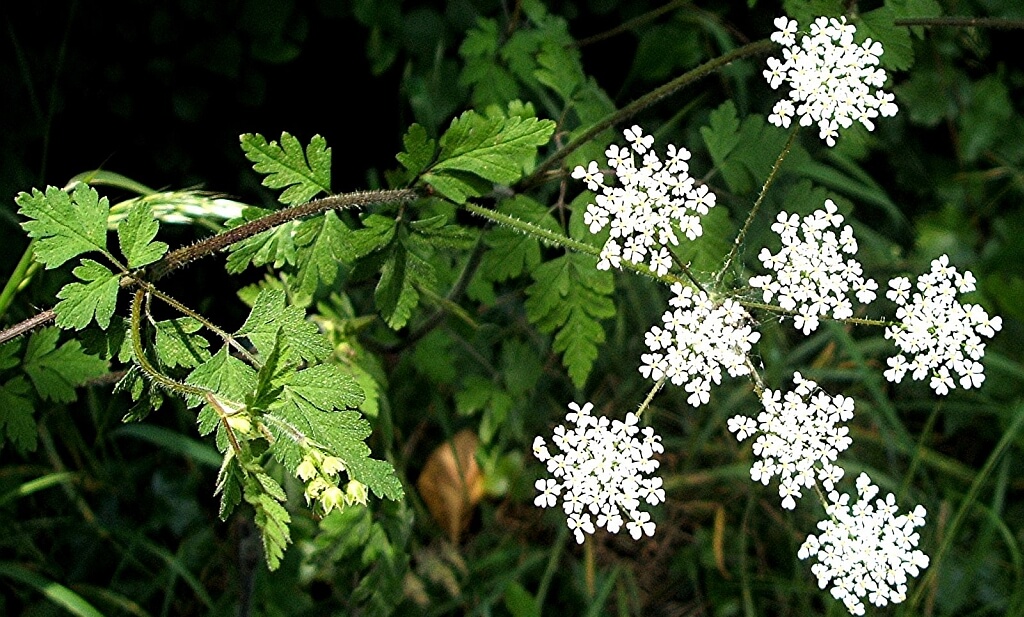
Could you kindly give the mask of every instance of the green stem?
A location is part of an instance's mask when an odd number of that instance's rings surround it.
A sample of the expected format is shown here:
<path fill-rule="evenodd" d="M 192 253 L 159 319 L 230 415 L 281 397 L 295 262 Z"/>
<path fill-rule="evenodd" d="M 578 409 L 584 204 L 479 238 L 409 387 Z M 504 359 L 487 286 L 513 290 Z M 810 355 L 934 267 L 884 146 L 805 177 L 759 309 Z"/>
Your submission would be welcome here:
<path fill-rule="evenodd" d="M 641 97 L 617 111 L 600 120 L 542 163 L 526 178 L 519 183 L 522 186 L 529 186 L 537 182 L 539 177 L 555 167 L 573 152 L 592 140 L 598 134 L 622 121 L 631 118 L 643 110 L 687 85 L 723 68 L 736 60 L 766 53 L 774 48 L 775 44 L 766 38 L 758 41 L 742 46 L 697 67 Z"/>
<path fill-rule="evenodd" d="M 786 143 L 776 160 L 753 205 L 744 224 L 736 238 L 722 268 L 715 277 L 715 287 L 719 286 L 725 273 L 731 265 L 749 229 L 761 206 L 769 188 L 774 183 L 781 165 L 789 153 L 799 130 L 799 124 L 794 123 Z"/>
<path fill-rule="evenodd" d="M 639 407 L 636 416 L 637 414 L 638 419 L 649 406 L 657 392 L 662 388 L 667 378 L 662 377 L 653 387 Z"/>
<path fill-rule="evenodd" d="M 545 242 L 559 246 L 566 249 L 600 258 L 601 249 L 540 227 L 536 225 L 466 201 L 462 207 L 474 214 L 514 229 L 520 232 L 537 238 Z M 621 260 L 621 267 L 649 277 L 670 285 L 676 283 L 691 285 L 688 280 L 672 274 L 658 275 L 643 264 L 635 264 L 626 260 Z"/>
<path fill-rule="evenodd" d="M 131 339 L 135 358 L 142 371 L 156 384 L 170 391 L 178 394 L 205 397 L 208 393 L 212 393 L 210 390 L 182 383 L 175 380 L 159 372 L 149 361 L 146 355 L 142 339 L 142 304 L 146 294 L 146 290 L 140 289 L 134 293 L 131 310 Z"/>
<path fill-rule="evenodd" d="M 30 267 L 34 262 L 34 248 L 35 240 L 32 240 L 28 245 L 11 275 L 0 294 L 0 317 L 4 314 L 9 307 L 15 296 L 21 287 L 23 282 L 28 281 L 31 275 L 29 272 Z"/>
<path fill-rule="evenodd" d="M 196 320 L 219 337 L 243 357 L 254 367 L 258 369 L 262 367 L 261 363 L 240 344 L 237 339 L 200 314 L 164 292 L 160 291 L 153 284 L 135 279 L 136 283 L 146 292 L 166 303 L 181 313 Z"/>
<path fill-rule="evenodd" d="M 853 325 L 877 326 L 882 327 L 899 327 L 903 325 L 899 322 L 895 322 L 854 317 L 843 319 L 836 319 L 826 316 L 819 316 L 819 319 Z M 781 315 L 793 316 L 799 313 L 793 310 L 785 309 L 779 306 L 754 301 L 742 300 L 736 300 L 743 308 L 763 310 Z"/>

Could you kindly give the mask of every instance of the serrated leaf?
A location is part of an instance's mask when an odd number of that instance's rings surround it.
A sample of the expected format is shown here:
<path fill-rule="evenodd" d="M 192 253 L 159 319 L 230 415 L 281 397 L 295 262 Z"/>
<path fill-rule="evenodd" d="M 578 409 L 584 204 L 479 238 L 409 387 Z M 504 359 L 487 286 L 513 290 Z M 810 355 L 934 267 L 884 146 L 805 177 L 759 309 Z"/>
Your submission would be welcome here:
<path fill-rule="evenodd" d="M 599 320 L 615 316 L 615 308 L 611 296 L 614 290 L 613 278 L 609 272 L 596 269 L 597 258 L 589 255 L 570 253 L 542 264 L 533 271 L 534 282 L 527 290 L 528 299 L 525 304 L 528 320 L 545 333 L 555 332 L 554 351 L 563 353 L 563 362 L 576 386 L 582 388 L 597 357 L 597 346 L 605 341 L 605 334 Z"/>
<path fill-rule="evenodd" d="M 397 330 L 406 325 L 419 301 L 417 286 L 433 287 L 436 281 L 433 265 L 419 256 L 414 252 L 408 251 L 403 243 L 396 243 L 381 268 L 381 278 L 375 290 L 375 302 L 380 315 L 392 329 Z"/>
<path fill-rule="evenodd" d="M 454 171 L 448 171 L 440 173 L 427 173 L 423 175 L 423 180 L 433 188 L 436 193 L 457 204 L 465 203 L 466 199 L 470 197 L 478 197 L 486 194 L 493 189 L 492 183 L 469 173 Z"/>
<path fill-rule="evenodd" d="M 541 257 L 540 242 L 534 237 L 504 226 L 498 226 L 489 230 L 485 236 L 485 241 L 491 250 L 487 251 L 482 258 L 480 268 L 481 275 L 489 281 L 499 282 L 516 277 L 527 271 L 531 271 L 540 263 Z M 562 233 L 558 223 L 551 215 L 546 207 L 535 200 L 524 195 L 518 195 L 514 198 L 500 202 L 496 209 L 501 213 L 553 232 Z"/>
<path fill-rule="evenodd" d="M 286 509 L 271 495 L 266 492 L 265 486 L 252 474 L 244 478 L 244 498 L 255 510 L 254 520 L 261 533 L 265 556 L 268 567 L 271 571 L 276 570 L 280 565 L 284 552 L 291 540 L 289 526 L 291 518 Z M 276 484 L 269 476 L 262 474 L 268 480 Z"/>
<path fill-rule="evenodd" d="M 197 366 L 210 358 L 209 341 L 198 333 L 203 325 L 196 319 L 189 317 L 183 317 L 163 321 L 156 322 L 156 342 L 155 349 L 160 360 L 166 367 L 184 367 L 189 368 Z"/>
<path fill-rule="evenodd" d="M 914 57 L 910 34 L 907 28 L 894 25 L 896 14 L 888 5 L 861 14 L 854 40 L 859 43 L 869 37 L 881 43 L 883 48 L 883 53 L 879 60 L 882 66 L 891 70 L 906 70 L 912 66 Z"/>
<path fill-rule="evenodd" d="M 163 242 L 152 242 L 159 230 L 159 224 L 153 214 L 149 204 L 139 201 L 129 211 L 127 218 L 118 225 L 117 230 L 121 252 L 128 261 L 129 268 L 137 268 L 154 262 L 160 259 L 168 250 L 168 245 Z"/>
<path fill-rule="evenodd" d="M 284 384 L 284 397 L 299 397 L 318 410 L 327 412 L 337 410 L 356 408 L 363 402 L 363 392 L 354 379 L 334 364 L 320 364 L 294 373 Z"/>
<path fill-rule="evenodd" d="M 22 453 L 34 451 L 37 443 L 37 431 L 33 413 L 34 409 L 30 395 L 31 389 L 27 381 L 23 377 L 19 376 L 6 382 L 0 389 L 0 434 L 5 440 L 0 442 L 1 447 L 5 441 L 10 442 Z"/>
<path fill-rule="evenodd" d="M 376 214 L 370 214 L 363 219 L 363 228 L 348 233 L 345 237 L 344 245 L 339 248 L 341 258 L 349 263 L 353 262 L 388 245 L 394 237 L 397 225 L 396 219 Z"/>
<path fill-rule="evenodd" d="M 415 123 L 410 126 L 403 139 L 405 151 L 396 155 L 397 160 L 405 167 L 411 176 L 418 176 L 433 160 L 436 150 L 436 142 L 428 137 L 426 130 L 420 125 Z"/>
<path fill-rule="evenodd" d="M 467 111 L 454 121 L 440 140 L 441 150 L 439 162 L 434 165 L 433 171 L 452 170 L 471 173 L 492 182 L 507 184 L 519 179 L 523 173 L 522 159 L 535 153 L 537 147 L 547 144 L 555 128 L 554 121 L 514 116 L 506 118 L 481 116 L 473 111 Z"/>
<path fill-rule="evenodd" d="M 64 329 L 82 330 L 94 320 L 103 330 L 108 327 L 115 308 L 117 295 L 119 290 L 119 277 L 101 264 L 89 259 L 83 259 L 81 264 L 73 270 L 73 274 L 84 283 L 70 283 L 64 286 L 57 295 L 60 300 L 54 308 L 56 315 L 55 324 Z"/>
<path fill-rule="evenodd" d="M 80 342 L 73 340 L 67 341 L 58 348 L 56 343 L 61 332 L 56 328 L 45 328 L 33 334 L 29 341 L 22 366 L 40 397 L 46 400 L 66 403 L 76 400 L 75 388 L 107 372 L 107 362 L 95 356 L 88 355 L 83 351 Z"/>
<path fill-rule="evenodd" d="M 331 346 L 319 331 L 315 324 L 307 320 L 304 309 L 297 306 L 286 306 L 285 293 L 280 290 L 263 288 L 259 293 L 249 316 L 243 325 L 235 332 L 235 336 L 244 336 L 254 345 L 261 355 L 268 354 L 273 350 L 278 329 L 282 330 L 290 348 L 300 360 L 308 361 L 325 359 L 331 352 Z"/>
<path fill-rule="evenodd" d="M 278 329 L 272 351 L 263 357 L 263 365 L 257 373 L 257 382 L 254 394 L 246 401 L 249 406 L 256 409 L 264 410 L 278 398 L 281 392 L 281 385 L 294 373 L 295 365 L 289 361 L 290 351 L 284 338 L 281 329 Z"/>
<path fill-rule="evenodd" d="M 185 381 L 188 384 L 208 389 L 229 400 L 240 403 L 256 388 L 256 372 L 242 361 L 230 355 L 226 345 L 208 360 L 194 369 Z M 207 435 L 217 427 L 220 415 L 209 405 L 204 397 L 196 395 L 189 395 L 184 398 L 189 407 L 203 405 L 198 420 L 200 435 Z"/>
<path fill-rule="evenodd" d="M 232 451 L 225 455 L 216 480 L 214 495 L 220 495 L 219 517 L 221 521 L 225 521 L 242 499 L 242 471 Z"/>
<path fill-rule="evenodd" d="M 292 289 L 303 295 L 312 297 L 320 287 L 327 287 L 333 284 L 338 274 L 339 262 L 343 254 L 342 246 L 349 235 L 348 229 L 333 211 L 322 216 L 313 218 L 299 223 L 294 238 L 296 249 L 296 272 L 290 280 Z"/>
<path fill-rule="evenodd" d="M 740 122 L 734 104 L 729 100 L 711 113 L 708 126 L 701 128 L 701 133 L 715 164 L 731 191 L 737 194 L 748 194 L 760 187 L 770 172 L 772 166 L 782 149 L 787 139 L 786 133 L 767 124 L 761 115 L 750 114 Z"/>
<path fill-rule="evenodd" d="M 409 229 L 418 237 L 426 241 L 431 247 L 443 249 L 465 250 L 473 247 L 477 240 L 477 233 L 474 232 L 451 221 L 451 217 L 447 214 L 438 214 L 438 215 L 415 221 L 409 222 Z"/>
<path fill-rule="evenodd" d="M 79 255 L 95 251 L 106 253 L 107 220 L 110 208 L 107 198 L 99 198 L 97 192 L 86 184 L 79 184 L 71 195 L 61 189 L 51 186 L 47 187 L 45 193 L 33 188 L 31 193 L 21 192 L 16 199 L 20 213 L 31 219 L 21 225 L 36 242 L 34 248 L 35 257 L 49 269 L 57 267 Z"/>
<path fill-rule="evenodd" d="M 280 145 L 273 141 L 269 142 L 260 134 L 242 134 L 241 145 L 246 157 L 252 162 L 254 171 L 267 175 L 262 182 L 265 187 L 276 189 L 287 187 L 278 199 L 281 203 L 295 206 L 306 202 L 319 193 L 330 193 L 331 150 L 321 136 L 315 134 L 304 152 L 300 141 L 285 131 L 281 137 Z"/>
<path fill-rule="evenodd" d="M 251 265 L 256 267 L 271 264 L 277 269 L 287 264 L 294 264 L 296 259 L 295 233 L 298 222 L 291 221 L 232 244 L 229 248 L 230 253 L 226 263 L 226 270 L 233 274 L 241 273 Z M 236 226 L 269 214 L 270 210 L 248 207 L 243 212 L 243 218 L 228 222 Z"/>

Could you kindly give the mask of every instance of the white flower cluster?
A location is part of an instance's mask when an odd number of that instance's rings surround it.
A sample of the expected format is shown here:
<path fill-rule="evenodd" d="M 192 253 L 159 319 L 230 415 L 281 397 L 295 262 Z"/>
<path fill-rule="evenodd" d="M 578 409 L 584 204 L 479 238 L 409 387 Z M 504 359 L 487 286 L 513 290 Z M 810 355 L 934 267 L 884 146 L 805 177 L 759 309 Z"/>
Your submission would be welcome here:
<path fill-rule="evenodd" d="M 610 145 L 606 152 L 608 165 L 615 174 L 621 186 L 605 186 L 603 174 L 595 160 L 586 168 L 578 165 L 572 173 L 573 178 L 584 180 L 589 190 L 600 193 L 593 204 L 588 205 L 584 220 L 594 234 L 610 226 L 610 236 L 600 254 L 599 269 L 620 268 L 622 258 L 634 264 L 647 263 L 650 269 L 660 276 L 668 273 L 672 260 L 667 245 L 679 245 L 678 232 L 692 240 L 703 234 L 700 218 L 716 205 L 716 197 L 705 185 L 695 187 L 695 181 L 688 173 L 689 150 L 671 145 L 667 146 L 667 160 L 662 161 L 653 149 L 654 138 L 644 134 L 638 125 L 624 131 L 631 148 Z M 642 164 L 638 168 L 634 160 L 634 153 L 642 158 Z"/>
<path fill-rule="evenodd" d="M 649 513 L 638 510 L 642 502 L 655 505 L 666 500 L 661 477 L 644 478 L 645 474 L 652 474 L 660 464 L 652 455 L 663 452 L 663 446 L 651 427 L 639 428 L 636 414 L 628 412 L 625 422 L 590 415 L 593 404 L 587 403 L 582 407 L 570 402 L 566 422 L 572 427 L 556 426 L 552 440 L 560 452 L 552 456 L 543 437 L 537 436 L 533 445 L 534 455 L 544 463 L 554 479 L 539 479 L 534 486 L 541 492 L 534 501 L 538 507 L 553 507 L 560 495 L 570 531 L 574 532 L 577 542 L 583 543 L 585 535 L 594 533 L 596 527 L 604 527 L 611 533 L 616 533 L 624 526 L 636 540 L 644 534 L 652 536 L 656 528 Z"/>
<path fill-rule="evenodd" d="M 877 607 L 906 600 L 908 577 L 916 577 L 929 563 L 928 556 L 916 548 L 920 535 L 913 530 L 925 524 L 926 509 L 919 505 L 910 513 L 897 515 L 898 509 L 892 493 L 871 503 L 879 490 L 865 473 L 857 478 L 858 502 L 849 504 L 850 495 L 830 492 L 827 512 L 830 518 L 819 522 L 820 535 L 809 535 L 799 550 L 798 557 L 803 560 L 814 555 L 818 562 L 811 569 L 823 590 L 832 581 L 831 595 L 843 602 L 853 615 L 865 614 L 864 596 Z"/>
<path fill-rule="evenodd" d="M 798 116 L 801 127 L 817 123 L 820 138 L 830 146 L 834 146 L 839 127 L 848 128 L 856 120 L 870 130 L 874 128 L 872 118 L 895 115 L 897 110 L 893 94 L 881 90 L 886 80 L 886 73 L 877 66 L 883 51 L 881 44 L 869 38 L 859 45 L 854 42 L 855 26 L 846 23 L 845 17 L 835 18 L 818 17 L 810 27 L 810 33 L 797 40 L 798 22 L 781 16 L 773 22 L 779 29 L 770 38 L 783 46 L 783 61 L 771 56 L 767 61 L 768 68 L 762 73 L 773 90 L 787 82 L 790 87 L 790 98 L 777 101 L 768 120 L 776 126 L 788 127 L 793 117 Z"/>
<path fill-rule="evenodd" d="M 642 355 L 641 375 L 657 382 L 666 377 L 676 386 L 685 384 L 685 390 L 691 393 L 688 399 L 689 404 L 695 407 L 709 402 L 711 383 L 720 384 L 723 368 L 733 377 L 749 374 L 749 369 L 745 361 L 746 355 L 760 338 L 760 333 L 752 330 L 748 315 L 741 305 L 730 299 L 717 303 L 711 300 L 705 292 L 695 292 L 690 288 L 675 282 L 671 289 L 677 295 L 668 302 L 673 309 L 662 315 L 663 327 L 655 326 L 646 334 L 646 343 L 652 353 Z"/>
<path fill-rule="evenodd" d="M 900 324 L 886 329 L 885 336 L 892 339 L 901 351 L 913 357 L 909 363 L 903 353 L 886 359 L 890 368 L 883 373 L 887 380 L 899 383 L 909 370 L 916 381 L 931 375 L 930 387 L 941 396 L 956 388 L 953 372 L 958 376 L 960 385 L 966 389 L 981 387 L 985 377 L 980 361 L 986 348 L 980 336 L 991 338 L 1003 326 L 1000 316 L 990 317 L 981 306 L 973 304 L 964 305 L 956 300 L 956 292 L 969 293 L 976 289 L 974 275 L 969 271 L 959 273 L 945 254 L 931 262 L 931 272 L 918 277 L 916 285 L 918 291 L 910 295 L 911 283 L 905 276 L 891 279 L 886 296 L 900 306 L 895 314 Z"/>
<path fill-rule="evenodd" d="M 779 492 L 783 508 L 794 509 L 802 487 L 812 488 L 818 480 L 827 491 L 833 491 L 835 483 L 843 477 L 845 470 L 833 464 L 839 453 L 847 449 L 852 442 L 848 428 L 836 424 L 852 419 L 854 410 L 853 399 L 839 395 L 833 397 L 821 391 L 811 396 L 818 386 L 814 381 L 803 379 L 799 372 L 793 378 L 796 389 L 782 396 L 781 391 L 765 390 L 762 396 L 764 410 L 755 421 L 747 416 L 739 415 L 728 420 L 728 428 L 741 441 L 753 434 L 760 433 L 753 446 L 753 453 L 761 458 L 750 468 L 751 479 L 766 485 L 776 475 L 780 480 Z"/>
<path fill-rule="evenodd" d="M 835 319 L 845 319 L 853 316 L 853 306 L 847 295 L 852 290 L 860 302 L 866 304 L 874 300 L 878 286 L 873 279 L 865 279 L 859 262 L 844 256 L 857 254 L 858 246 L 851 227 L 847 225 L 837 234 L 843 219 L 833 201 L 825 200 L 825 210 L 818 210 L 801 220 L 796 214 L 780 213 L 771 229 L 780 235 L 782 249 L 774 256 L 766 247 L 761 250 L 759 258 L 764 266 L 776 274 L 751 277 L 748 283 L 754 288 L 761 289 L 764 302 L 769 302 L 777 295 L 779 304 L 783 309 L 795 311 L 794 324 L 807 335 L 819 326 L 819 318 L 830 315 Z"/>

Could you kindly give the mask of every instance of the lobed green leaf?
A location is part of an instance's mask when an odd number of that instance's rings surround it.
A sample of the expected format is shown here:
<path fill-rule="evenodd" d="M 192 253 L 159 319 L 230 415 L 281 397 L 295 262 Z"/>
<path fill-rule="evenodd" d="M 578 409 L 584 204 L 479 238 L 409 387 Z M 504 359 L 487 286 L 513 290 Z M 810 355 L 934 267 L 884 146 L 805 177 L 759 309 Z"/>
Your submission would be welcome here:
<path fill-rule="evenodd" d="M 269 142 L 260 134 L 244 134 L 240 136 L 241 145 L 246 157 L 253 163 L 253 170 L 264 175 L 263 186 L 274 189 L 285 188 L 279 198 L 280 202 L 287 205 L 298 205 L 306 202 L 319 193 L 330 193 L 331 150 L 321 136 L 315 134 L 304 151 L 298 139 L 286 132 L 282 132 L 280 145 L 274 141 Z"/>
<path fill-rule="evenodd" d="M 73 270 L 73 274 L 84 283 L 70 283 L 64 286 L 56 296 L 60 301 L 54 307 L 56 318 L 55 323 L 59 328 L 81 330 L 94 320 L 104 330 L 108 327 L 115 308 L 119 285 L 119 276 L 100 264 L 90 259 L 83 259 L 81 264 Z"/>
<path fill-rule="evenodd" d="M 128 261 L 129 268 L 137 268 L 154 262 L 160 259 L 168 250 L 168 245 L 163 242 L 152 242 L 159 230 L 159 223 L 153 215 L 151 208 L 146 202 L 139 201 L 129 211 L 127 218 L 118 225 L 117 230 L 121 252 Z"/>
<path fill-rule="evenodd" d="M 61 331 L 56 328 L 45 328 L 33 334 L 28 343 L 22 367 L 42 399 L 65 403 L 74 401 L 76 397 L 75 388 L 106 373 L 108 368 L 107 362 L 95 356 L 86 354 L 77 340 L 67 341 L 58 348 L 57 343 Z"/>
<path fill-rule="evenodd" d="M 31 220 L 21 223 L 23 227 L 36 242 L 34 247 L 35 257 L 49 269 L 57 267 L 79 255 L 91 252 L 107 253 L 106 245 L 107 223 L 110 208 L 107 198 L 100 199 L 97 192 L 86 184 L 79 184 L 71 194 L 50 185 L 44 192 L 34 189 L 29 193 L 21 192 L 16 199 L 20 213 Z"/>

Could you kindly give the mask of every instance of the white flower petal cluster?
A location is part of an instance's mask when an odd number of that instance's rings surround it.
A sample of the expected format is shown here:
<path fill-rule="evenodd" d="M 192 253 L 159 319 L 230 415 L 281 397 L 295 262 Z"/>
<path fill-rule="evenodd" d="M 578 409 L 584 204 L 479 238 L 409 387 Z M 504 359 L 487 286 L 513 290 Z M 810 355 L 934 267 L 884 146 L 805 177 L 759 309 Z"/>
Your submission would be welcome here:
<path fill-rule="evenodd" d="M 651 427 L 639 428 L 637 414 L 628 413 L 624 422 L 591 415 L 593 404 L 587 403 L 582 407 L 570 402 L 565 426 L 556 426 L 552 440 L 559 452 L 551 455 L 544 439 L 538 435 L 533 443 L 533 452 L 555 478 L 539 479 L 534 485 L 539 492 L 534 504 L 540 507 L 553 507 L 560 497 L 569 529 L 574 532 L 577 542 L 582 544 L 586 534 L 594 534 L 595 527 L 604 527 L 611 533 L 618 533 L 624 525 L 634 539 L 653 535 L 656 527 L 649 513 L 639 509 L 643 501 L 653 506 L 666 500 L 661 477 L 643 477 L 657 470 L 659 463 L 653 456 L 664 451 L 660 439 Z"/>
<path fill-rule="evenodd" d="M 752 330 L 749 316 L 740 304 L 730 299 L 717 303 L 711 300 L 705 292 L 697 292 L 676 282 L 671 289 L 677 295 L 669 301 L 670 309 L 662 315 L 663 327 L 655 326 L 646 334 L 646 343 L 652 353 L 642 355 L 641 375 L 657 382 L 666 377 L 675 385 L 684 385 L 689 394 L 688 403 L 695 407 L 709 402 L 711 385 L 721 383 L 723 369 L 734 377 L 749 374 L 749 369 L 745 361 L 746 355 L 760 338 L 760 333 Z"/>
<path fill-rule="evenodd" d="M 962 304 L 956 300 L 957 293 L 969 293 L 976 289 L 975 278 L 969 270 L 962 274 L 949 264 L 948 256 L 943 255 L 931 262 L 931 271 L 918 277 L 916 284 L 917 291 L 911 295 L 911 283 L 905 276 L 891 279 L 886 297 L 899 305 L 895 316 L 901 325 L 886 328 L 885 337 L 893 340 L 902 353 L 887 359 L 889 369 L 883 373 L 888 381 L 899 382 L 909 370 L 916 381 L 931 376 L 930 386 L 938 395 L 945 395 L 958 384 L 965 389 L 980 387 L 985 378 L 981 361 L 986 347 L 981 337 L 991 338 L 1002 326 L 1001 316 L 990 317 L 980 305 Z M 904 354 L 911 356 L 910 362 Z"/>
<path fill-rule="evenodd" d="M 874 128 L 873 117 L 896 115 L 897 109 L 893 94 L 882 91 L 886 78 L 885 71 L 877 67 L 883 49 L 880 43 L 869 38 L 859 45 L 854 42 L 855 26 L 846 23 L 845 17 L 835 18 L 818 17 L 810 27 L 810 32 L 797 39 L 798 22 L 780 16 L 774 22 L 778 30 L 770 38 L 783 46 L 783 60 L 771 56 L 763 75 L 774 90 L 786 82 L 790 88 L 790 97 L 776 103 L 768 121 L 777 126 L 788 128 L 793 117 L 798 116 L 801 127 L 817 123 L 820 138 L 833 147 L 840 127 L 847 128 L 856 120 L 870 131 Z"/>
<path fill-rule="evenodd" d="M 590 162 L 588 167 L 576 166 L 571 177 L 584 180 L 589 190 L 600 193 L 592 204 L 588 205 L 584 220 L 591 233 L 598 233 L 606 227 L 610 228 L 610 236 L 600 253 L 599 269 L 620 268 L 623 259 L 635 264 L 645 263 L 659 276 L 667 273 L 671 265 L 671 256 L 667 247 L 679 245 L 679 233 L 692 240 L 702 235 L 701 217 L 716 205 L 716 196 L 705 186 L 695 186 L 695 181 L 688 173 L 689 150 L 671 145 L 667 146 L 667 158 L 663 161 L 653 149 L 654 141 L 652 136 L 644 134 L 638 125 L 623 132 L 630 143 L 629 149 L 612 144 L 606 151 L 607 163 L 619 181 L 620 187 L 604 185 L 604 177 L 596 161 Z M 641 165 L 637 166 L 635 156 L 641 157 Z"/>
<path fill-rule="evenodd" d="M 925 524 L 926 509 L 919 505 L 911 512 L 897 515 L 898 507 L 891 493 L 872 502 L 879 490 L 863 472 L 857 479 L 858 502 L 849 504 L 850 496 L 833 491 L 829 494 L 828 519 L 818 522 L 821 535 L 809 535 L 798 551 L 798 558 L 803 559 L 813 556 L 819 561 L 810 568 L 822 589 L 832 582 L 831 595 L 843 602 L 853 615 L 865 615 L 864 598 L 876 606 L 899 603 L 906 599 L 908 577 L 915 577 L 929 565 L 929 556 L 915 549 L 920 539 L 915 529 Z"/>
<path fill-rule="evenodd" d="M 852 444 L 848 428 L 837 424 L 852 419 L 854 411 L 853 399 L 839 395 L 833 397 L 817 389 L 816 382 L 804 379 L 799 372 L 792 377 L 796 388 L 783 396 L 781 391 L 765 390 L 762 396 L 764 410 L 755 421 L 747 416 L 739 415 L 728 420 L 728 427 L 740 441 L 755 433 L 759 434 L 753 446 L 753 453 L 760 458 L 750 469 L 751 478 L 767 486 L 772 477 L 778 476 L 780 481 L 779 491 L 783 508 L 794 510 L 797 498 L 802 496 L 801 488 L 812 488 L 818 480 L 827 491 L 834 491 L 834 484 L 844 476 L 844 469 L 834 464 L 839 454 Z"/>
<path fill-rule="evenodd" d="M 763 265 L 775 273 L 749 278 L 750 287 L 762 290 L 763 301 L 770 303 L 775 296 L 781 308 L 797 312 L 793 323 L 806 335 L 818 328 L 820 317 L 830 316 L 839 320 L 853 317 L 853 304 L 847 296 L 852 291 L 860 303 L 867 304 L 875 299 L 878 286 L 874 280 L 863 278 L 863 269 L 859 262 L 845 257 L 856 254 L 858 246 L 851 227 L 847 225 L 840 229 L 843 219 L 833 201 L 825 200 L 825 210 L 817 210 L 801 220 L 796 214 L 780 213 L 771 229 L 780 235 L 782 249 L 774 256 L 766 247 L 761 250 L 759 258 Z"/>

